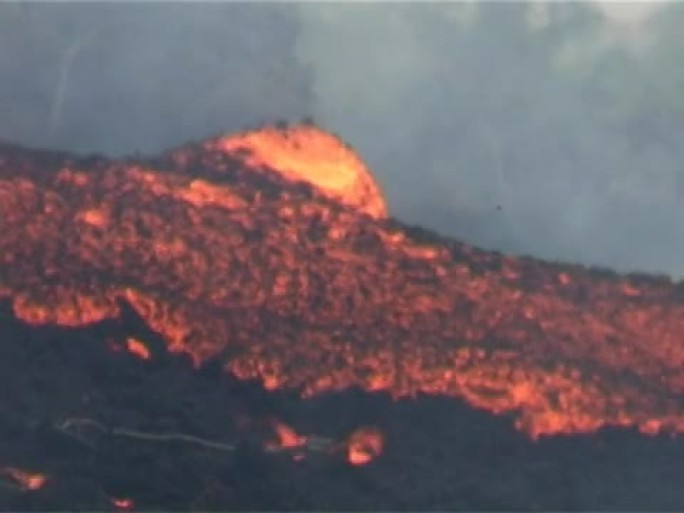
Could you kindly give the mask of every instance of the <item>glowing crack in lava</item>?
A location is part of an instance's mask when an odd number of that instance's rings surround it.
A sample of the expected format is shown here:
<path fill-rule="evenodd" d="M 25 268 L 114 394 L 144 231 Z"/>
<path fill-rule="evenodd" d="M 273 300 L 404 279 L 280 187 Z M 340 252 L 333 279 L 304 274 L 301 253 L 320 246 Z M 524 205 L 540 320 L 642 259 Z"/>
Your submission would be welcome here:
<path fill-rule="evenodd" d="M 299 389 L 304 396 L 352 387 L 404 396 L 422 393 L 450 395 L 497 414 L 510 413 L 529 435 L 592 431 L 604 425 L 635 425 L 645 432 L 684 431 L 684 287 L 661 277 L 632 276 L 487 252 L 384 218 L 384 202 L 373 186 L 355 188 L 354 181 L 375 184 L 371 176 L 341 141 L 312 126 L 271 128 L 186 145 L 153 159 L 127 159 L 116 161 L 0 145 L 0 297 L 11 299 L 15 314 L 28 323 L 79 326 L 119 316 L 122 303 L 127 303 L 166 340 L 171 351 L 189 353 L 198 365 L 209 358 L 220 358 L 238 378 L 259 378 L 267 388 Z M 356 181 L 327 173 L 345 173 L 350 161 Z"/>

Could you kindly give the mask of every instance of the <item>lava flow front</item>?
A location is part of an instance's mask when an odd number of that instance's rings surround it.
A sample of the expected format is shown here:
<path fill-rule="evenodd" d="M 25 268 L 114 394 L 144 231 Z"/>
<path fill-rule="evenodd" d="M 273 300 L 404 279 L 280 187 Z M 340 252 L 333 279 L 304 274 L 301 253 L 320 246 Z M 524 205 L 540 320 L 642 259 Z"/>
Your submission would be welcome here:
<path fill-rule="evenodd" d="M 259 378 L 267 388 L 299 389 L 305 396 L 352 387 L 389 392 L 396 397 L 424 393 L 461 397 L 473 405 L 498 414 L 510 412 L 530 435 L 591 431 L 605 425 L 635 425 L 645 432 L 684 430 L 684 287 L 662 278 L 618 275 L 611 272 L 486 252 L 385 218 L 385 201 L 363 163 L 340 140 L 308 125 L 255 131 L 184 146 L 153 159 L 109 160 L 0 145 L 0 296 L 11 299 L 16 316 L 28 323 L 81 326 L 121 315 L 122 304 L 129 304 L 166 342 L 171 351 L 189 353 L 197 364 L 216 357 L 238 378 Z M 144 344 L 129 341 L 128 350 L 147 358 Z M 363 454 L 374 453 L 375 442 L 364 445 Z"/>

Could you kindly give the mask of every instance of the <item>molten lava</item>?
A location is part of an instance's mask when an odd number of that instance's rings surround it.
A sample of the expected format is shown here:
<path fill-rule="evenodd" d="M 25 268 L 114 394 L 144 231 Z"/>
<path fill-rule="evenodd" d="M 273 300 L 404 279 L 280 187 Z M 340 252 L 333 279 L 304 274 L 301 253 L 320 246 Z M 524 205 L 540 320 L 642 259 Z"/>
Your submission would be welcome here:
<path fill-rule="evenodd" d="M 16 316 L 29 323 L 80 326 L 120 316 L 124 302 L 167 341 L 170 351 L 189 353 L 197 364 L 218 357 L 239 378 L 262 380 L 266 387 L 300 389 L 305 396 L 352 387 L 404 396 L 425 393 L 459 397 L 492 413 L 514 415 L 520 428 L 532 435 L 593 431 L 605 425 L 637 426 L 645 432 L 684 431 L 684 286 L 664 278 L 616 273 L 487 252 L 383 218 L 385 204 L 361 161 L 338 140 L 313 127 L 270 128 L 185 146 L 153 159 L 109 160 L 0 145 L 0 297 L 11 299 Z M 360 452 L 373 454 L 372 443 Z"/>
<path fill-rule="evenodd" d="M 126 344 L 127 350 L 132 354 L 136 356 L 141 359 L 146 360 L 150 359 L 151 355 L 150 351 L 144 343 L 132 337 L 127 339 Z"/>
<path fill-rule="evenodd" d="M 291 180 L 300 180 L 310 183 L 323 192 L 344 204 L 353 206 L 376 218 L 387 217 L 387 208 L 384 199 L 372 176 L 360 158 L 340 140 L 314 126 L 303 124 L 291 127 L 267 127 L 260 130 L 237 134 L 204 143 L 206 147 L 212 149 L 219 148 L 231 154 L 245 154 L 245 164 L 255 169 L 265 166 Z"/>
<path fill-rule="evenodd" d="M 350 464 L 358 466 L 367 464 L 381 454 L 384 446 L 384 438 L 381 432 L 376 429 L 370 428 L 361 428 L 352 433 L 347 442 L 347 458 Z"/>
<path fill-rule="evenodd" d="M 133 509 L 135 505 L 134 501 L 129 498 L 113 498 L 111 502 L 114 507 L 120 511 L 129 511 Z"/>
<path fill-rule="evenodd" d="M 31 491 L 38 490 L 42 488 L 47 481 L 47 477 L 44 474 L 26 471 L 15 467 L 4 467 L 0 469 L 0 474 L 4 474 L 14 480 L 20 488 Z"/>
<path fill-rule="evenodd" d="M 296 431 L 286 424 L 280 421 L 275 420 L 273 423 L 274 430 L 278 440 L 267 445 L 272 448 L 280 448 L 289 449 L 301 447 L 305 445 L 307 441 L 306 437 L 296 433 Z"/>

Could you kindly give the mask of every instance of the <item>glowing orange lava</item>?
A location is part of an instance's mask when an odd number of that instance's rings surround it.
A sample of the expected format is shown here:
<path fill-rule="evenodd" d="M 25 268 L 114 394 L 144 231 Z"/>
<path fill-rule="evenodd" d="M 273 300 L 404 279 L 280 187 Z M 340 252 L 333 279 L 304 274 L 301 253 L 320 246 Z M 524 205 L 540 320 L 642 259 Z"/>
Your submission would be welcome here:
<path fill-rule="evenodd" d="M 231 135 L 206 144 L 209 148 L 217 147 L 233 154 L 246 153 L 245 160 L 246 164 L 252 167 L 267 166 L 291 180 L 304 180 L 341 202 L 356 207 L 370 215 L 377 218 L 385 217 L 387 213 L 386 204 L 378 187 L 362 160 L 338 138 L 312 125 L 301 124 L 287 127 L 265 127 L 258 130 Z"/>
<path fill-rule="evenodd" d="M 130 511 L 135 507 L 135 503 L 132 499 L 128 498 L 113 498 L 111 501 L 113 506 L 118 510 L 123 511 Z"/>
<path fill-rule="evenodd" d="M 127 339 L 126 344 L 127 350 L 139 358 L 145 360 L 150 360 L 151 354 L 147 346 L 142 342 L 132 337 Z"/>
<path fill-rule="evenodd" d="M 26 490 L 37 490 L 42 488 L 47 481 L 47 476 L 40 473 L 30 472 L 13 467 L 3 467 L 0 472 L 8 476 L 18 483 L 17 484 Z"/>
<path fill-rule="evenodd" d="M 277 439 L 277 441 L 270 442 L 267 446 L 274 448 L 280 448 L 289 449 L 303 447 L 307 441 L 307 437 L 297 434 L 296 431 L 286 424 L 280 421 L 274 420 L 273 425 Z"/>
<path fill-rule="evenodd" d="M 512 414 L 518 427 L 532 436 L 593 431 L 604 426 L 635 426 L 645 433 L 684 430 L 684 285 L 665 278 L 642 275 L 622 276 L 608 271 L 489 252 L 386 219 L 384 202 L 365 166 L 338 139 L 312 126 L 268 128 L 185 146 L 154 159 L 107 161 L 0 145 L 0 298 L 11 299 L 15 315 L 26 323 L 80 326 L 120 317 L 123 301 L 167 342 L 170 351 L 188 353 L 198 365 L 211 358 L 223 358 L 225 369 L 243 379 L 260 379 L 268 389 L 299 389 L 306 396 L 356 387 L 403 397 L 426 393 L 456 397 L 494 414 Z M 304 445 L 307 438 L 281 429 L 279 444 Z M 360 461 L 374 449 L 354 449 L 349 460 Z M 147 349 L 128 342 L 127 348 L 144 358 Z"/>
<path fill-rule="evenodd" d="M 362 428 L 357 430 L 351 435 L 347 441 L 347 458 L 350 464 L 357 466 L 366 465 L 381 454 L 384 446 L 384 436 L 379 430 L 372 428 Z"/>

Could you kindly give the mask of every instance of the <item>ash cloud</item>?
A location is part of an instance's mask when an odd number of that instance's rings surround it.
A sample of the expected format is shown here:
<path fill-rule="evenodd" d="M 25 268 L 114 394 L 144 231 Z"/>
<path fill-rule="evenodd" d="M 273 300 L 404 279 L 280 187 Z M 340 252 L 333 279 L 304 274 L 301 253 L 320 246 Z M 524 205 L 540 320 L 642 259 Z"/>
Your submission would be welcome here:
<path fill-rule="evenodd" d="M 85 151 L 97 151 L 116 155 L 135 151 L 152 152 L 184 142 L 277 119 L 306 116 L 310 93 L 307 72 L 298 66 L 293 52 L 299 24 L 295 12 L 283 5 L 202 3 L 6 3 L 0 4 L 0 107 L 3 116 L 0 137 L 29 144 Z"/>
<path fill-rule="evenodd" d="M 304 5 L 298 55 L 314 72 L 314 113 L 323 124 L 343 134 L 363 155 L 384 185 L 392 214 L 489 248 L 631 271 L 667 272 L 678 276 L 684 274 L 684 191 L 682 187 L 681 144 L 654 119 L 668 100 L 654 100 L 666 80 L 664 61 L 657 70 L 649 67 L 647 51 L 662 55 L 649 36 L 659 27 L 622 23 L 618 4 L 611 7 L 611 20 L 589 4 L 466 3 L 436 4 Z"/>
<path fill-rule="evenodd" d="M 0 138 L 31 145 L 118 155 L 137 151 L 150 153 L 191 140 L 279 119 L 296 120 L 310 116 L 351 143 L 372 168 L 384 190 L 393 215 L 488 248 L 616 268 L 684 275 L 684 197 L 682 125 L 663 98 L 677 98 L 677 84 L 684 80 L 664 52 L 651 54 L 653 32 L 667 29 L 667 23 L 612 31 L 599 10 L 580 3 L 543 4 L 462 2 L 442 4 L 343 4 L 135 3 L 126 4 L 0 3 Z M 673 20 L 671 34 L 680 33 Z"/>

